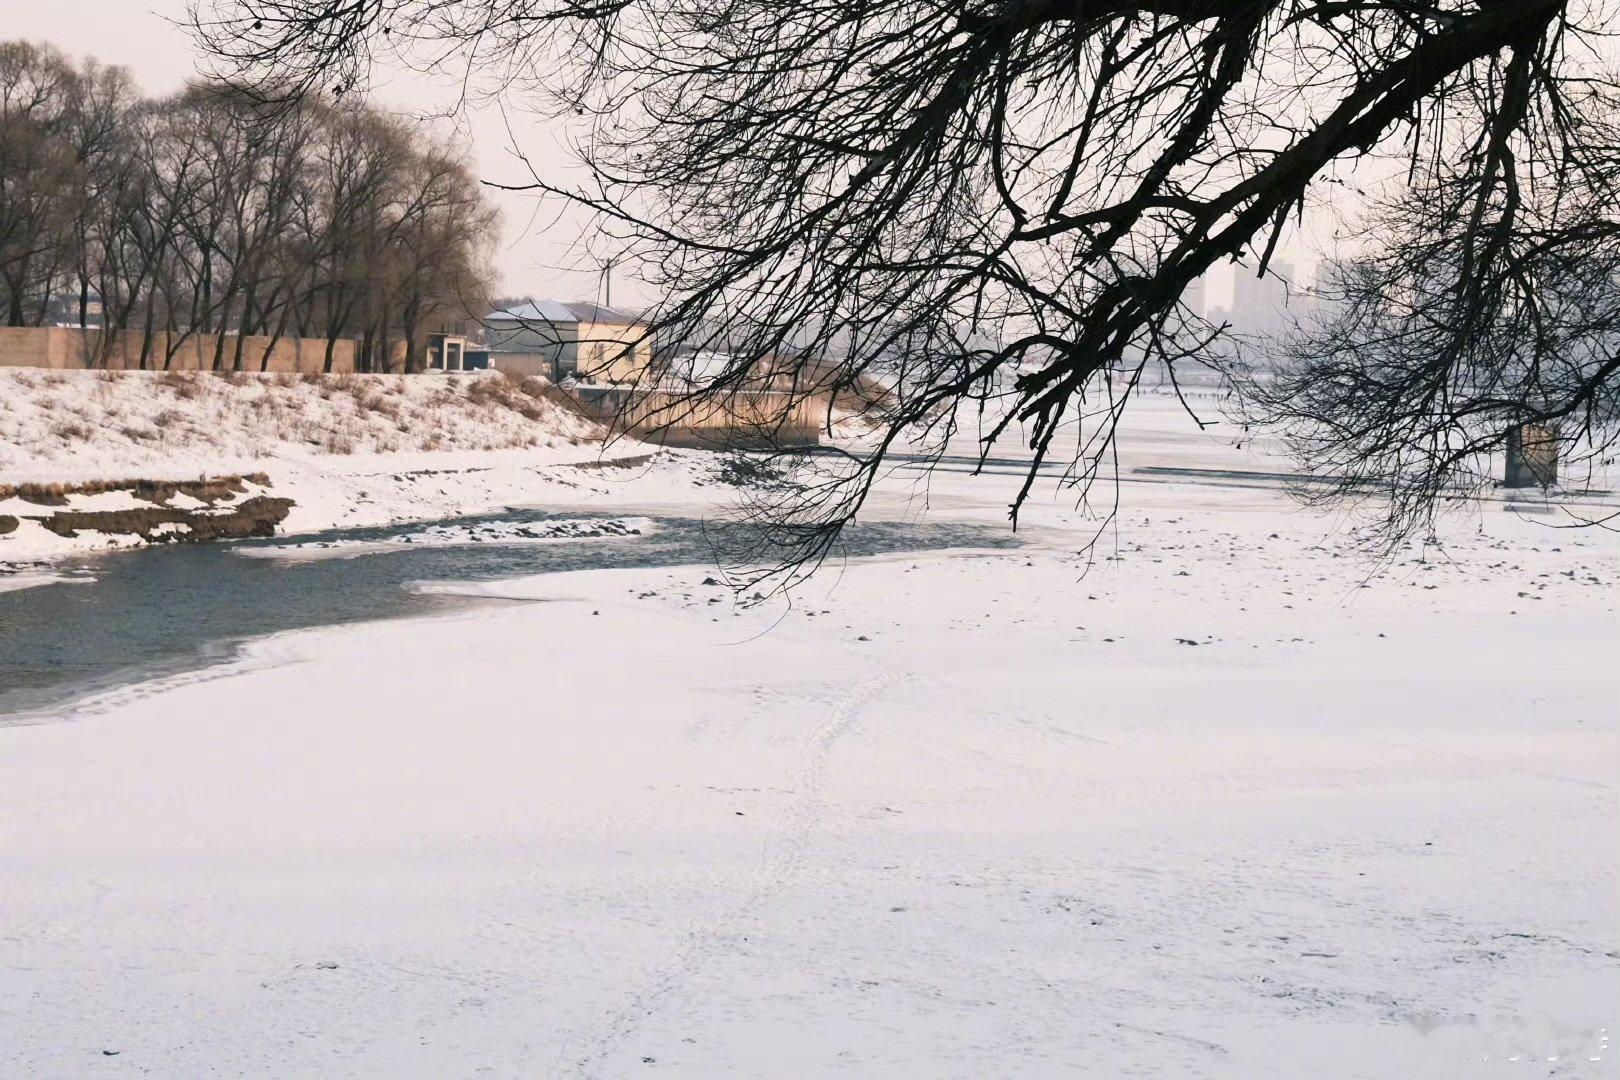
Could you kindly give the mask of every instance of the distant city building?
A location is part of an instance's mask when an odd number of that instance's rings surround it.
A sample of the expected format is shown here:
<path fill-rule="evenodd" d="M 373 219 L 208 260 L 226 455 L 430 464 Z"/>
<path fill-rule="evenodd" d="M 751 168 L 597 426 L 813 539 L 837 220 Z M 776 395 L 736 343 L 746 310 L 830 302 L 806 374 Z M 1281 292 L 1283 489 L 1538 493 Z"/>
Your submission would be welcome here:
<path fill-rule="evenodd" d="M 1204 313 L 1211 323 L 1228 326 L 1236 339 L 1235 346 L 1240 358 L 1252 363 L 1265 363 L 1267 345 L 1309 320 L 1318 303 L 1315 295 L 1303 283 L 1294 267 L 1284 260 L 1274 259 L 1268 266 L 1263 277 L 1252 267 L 1236 267 L 1234 272 L 1232 305 L 1228 308 L 1213 308 Z"/>
<path fill-rule="evenodd" d="M 1261 276 L 1251 267 L 1239 267 L 1235 275 L 1231 319 L 1234 329 L 1243 334 L 1256 337 L 1270 337 L 1287 329 L 1290 324 L 1291 285 L 1295 280 L 1293 268 L 1285 261 L 1275 260 L 1266 269 L 1265 275 Z"/>
<path fill-rule="evenodd" d="M 1207 276 L 1201 276 L 1188 285 L 1182 296 L 1182 304 L 1196 316 L 1203 316 L 1206 310 L 1208 289 L 1207 282 Z"/>

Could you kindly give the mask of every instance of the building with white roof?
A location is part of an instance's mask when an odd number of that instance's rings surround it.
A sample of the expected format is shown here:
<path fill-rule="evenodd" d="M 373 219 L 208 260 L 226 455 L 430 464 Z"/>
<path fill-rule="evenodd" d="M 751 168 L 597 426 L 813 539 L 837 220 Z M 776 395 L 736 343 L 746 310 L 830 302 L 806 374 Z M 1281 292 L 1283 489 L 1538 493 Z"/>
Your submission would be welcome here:
<path fill-rule="evenodd" d="M 568 378 L 586 382 L 615 384 L 640 382 L 652 361 L 652 344 L 649 327 L 637 314 L 587 301 L 547 300 L 532 300 L 490 312 L 483 320 L 492 368 L 542 376 L 558 381 Z"/>

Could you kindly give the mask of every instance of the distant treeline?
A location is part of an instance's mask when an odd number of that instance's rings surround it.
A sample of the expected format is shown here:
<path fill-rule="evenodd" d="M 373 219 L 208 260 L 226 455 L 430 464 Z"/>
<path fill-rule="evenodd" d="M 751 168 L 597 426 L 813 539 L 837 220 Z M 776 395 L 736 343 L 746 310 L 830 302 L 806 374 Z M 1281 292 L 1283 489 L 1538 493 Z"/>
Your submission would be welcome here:
<path fill-rule="evenodd" d="M 0 321 L 9 326 L 99 325 L 142 335 L 141 365 L 161 369 L 191 334 L 216 334 L 215 369 L 254 369 L 259 358 L 243 355 L 243 335 L 325 339 L 358 341 L 357 367 L 378 371 L 401 352 L 418 368 L 421 336 L 445 323 L 462 322 L 487 291 L 486 255 L 495 229 L 495 216 L 455 148 L 419 126 L 355 103 L 310 98 L 290 105 L 228 85 L 197 84 L 170 98 L 144 99 L 125 70 L 89 61 L 77 67 L 51 46 L 0 41 Z"/>

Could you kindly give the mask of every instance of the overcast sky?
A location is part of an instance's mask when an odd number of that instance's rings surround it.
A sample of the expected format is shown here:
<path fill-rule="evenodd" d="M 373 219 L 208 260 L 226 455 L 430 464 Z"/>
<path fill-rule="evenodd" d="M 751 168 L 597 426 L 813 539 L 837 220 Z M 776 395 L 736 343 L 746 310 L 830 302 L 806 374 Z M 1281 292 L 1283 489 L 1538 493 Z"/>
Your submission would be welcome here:
<path fill-rule="evenodd" d="M 130 68 L 145 91 L 153 97 L 173 92 L 198 73 L 198 55 L 183 22 L 187 0 L 59 0 L 55 3 L 0 0 L 9 10 L 0 26 L 0 37 L 49 41 L 76 58 L 88 56 Z M 494 255 L 503 293 L 542 298 L 604 300 L 604 282 L 579 242 L 585 225 L 579 215 L 529 196 L 491 190 L 491 197 L 502 210 L 503 234 Z M 529 175 L 511 150 L 514 135 L 537 171 L 551 182 L 566 182 L 570 156 L 561 131 L 552 122 L 484 107 L 462 112 L 457 122 L 477 176 L 487 181 L 522 184 Z M 441 117 L 427 122 L 447 124 L 443 117 L 458 100 L 456 82 L 402 69 L 395 71 L 374 71 L 368 99 L 375 105 L 408 115 Z M 613 281 L 611 301 L 629 307 L 655 299 L 621 274 Z M 1230 302 L 1230 273 L 1223 267 L 1211 272 L 1208 299 L 1217 306 Z M 1308 275 L 1312 252 L 1285 241 L 1282 254 Z"/>
<path fill-rule="evenodd" d="M 129 68 L 146 93 L 155 97 L 175 91 L 199 72 L 199 56 L 184 23 L 186 0 L 59 0 L 53 3 L 0 0 L 9 10 L 0 26 L 0 38 L 48 41 L 78 59 L 87 56 Z M 527 195 L 490 190 L 502 213 L 502 236 L 494 255 L 503 294 L 562 299 L 605 299 L 604 281 L 580 243 L 585 224 L 577 213 Z M 523 183 L 529 172 L 511 151 L 514 136 L 536 171 L 550 182 L 566 182 L 570 155 L 561 130 L 539 118 L 485 107 L 462 110 L 456 122 L 479 178 L 499 183 Z M 413 70 L 375 71 L 367 96 L 373 105 L 442 125 L 458 98 L 455 80 L 434 78 Z M 634 307 L 656 299 L 620 273 L 612 283 L 611 302 Z M 1226 304 L 1231 293 L 1230 274 L 1222 268 L 1212 271 L 1208 297 L 1213 304 Z"/>
<path fill-rule="evenodd" d="M 129 68 L 147 94 L 157 97 L 177 90 L 199 71 L 196 49 L 182 24 L 186 0 L 59 0 L 55 2 L 0 1 L 6 16 L 0 23 L 0 39 L 23 39 L 51 42 L 77 59 L 88 56 Z M 522 195 L 491 191 L 503 214 L 503 235 L 494 255 L 505 293 L 564 299 L 602 299 L 600 275 L 580 269 L 590 263 L 578 245 L 581 226 L 575 215 L 557 221 L 557 207 Z M 507 148 L 511 145 L 506 122 L 495 109 L 481 108 L 460 121 L 479 178 L 500 182 L 522 182 L 528 174 Z M 396 111 L 424 115 L 445 112 L 455 101 L 454 87 L 416 72 L 378 73 L 369 97 L 373 104 Z M 512 125 L 525 151 L 548 181 L 562 177 L 567 154 L 559 132 L 532 118 L 512 116 Z M 647 301 L 629 281 L 615 280 L 612 300 L 617 304 Z"/>

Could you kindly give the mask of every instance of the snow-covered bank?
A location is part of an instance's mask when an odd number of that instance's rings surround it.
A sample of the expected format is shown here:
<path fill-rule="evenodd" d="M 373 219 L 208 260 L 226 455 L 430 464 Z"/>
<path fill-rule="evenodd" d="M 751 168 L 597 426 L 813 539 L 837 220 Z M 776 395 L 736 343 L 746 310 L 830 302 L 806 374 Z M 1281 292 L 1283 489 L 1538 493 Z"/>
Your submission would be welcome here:
<path fill-rule="evenodd" d="M 302 459 L 426 453 L 448 454 L 515 449 L 552 450 L 596 439 L 597 425 L 551 401 L 539 380 L 528 386 L 493 373 L 441 374 L 416 376 L 171 373 L 128 371 L 59 371 L 0 368 L 0 472 L 8 483 L 69 483 L 137 475 L 156 480 L 192 480 L 202 473 L 245 473 L 284 457 Z"/>
<path fill-rule="evenodd" d="M 893 557 L 828 569 L 791 606 L 738 613 L 702 569 L 591 572 L 501 583 L 501 594 L 551 600 L 440 619 L 291 634 L 259 642 L 231 677 L 128 691 L 62 723 L 0 731 L 7 926 L 0 944 L 0 1044 L 16 1074 L 50 1079 L 96 1073 L 265 1077 L 632 1076 L 1459 1078 L 1520 1075 L 1504 1059 L 1537 1054 L 1540 1075 L 1603 1076 L 1599 1035 L 1620 990 L 1613 823 L 1620 786 L 1613 536 L 1552 531 L 1497 511 L 1457 529 L 1443 559 L 1413 550 L 1378 581 L 1273 492 L 1141 484 L 1091 566 L 1072 553 L 1091 526 L 1045 506 L 1046 544 L 1012 554 Z M 970 516 L 1002 503 L 1002 488 L 943 475 L 935 505 Z"/>
<path fill-rule="evenodd" d="M 652 454 L 654 449 L 627 439 L 604 449 L 599 426 L 556 402 L 553 391 L 539 380 L 516 381 L 494 373 L 418 376 L 301 376 L 3 369 L 0 376 L 0 522 L 0 560 L 27 561 L 140 543 L 135 533 L 86 530 L 67 537 L 45 528 L 43 519 L 59 511 L 110 511 L 150 507 L 139 493 L 99 490 L 110 481 L 180 481 L 262 474 L 266 481 L 254 494 L 293 500 L 277 531 L 284 534 L 440 519 L 572 496 L 581 501 L 626 485 L 605 483 L 591 467 L 604 460 L 644 460 L 666 490 L 689 473 L 678 454 Z"/>

